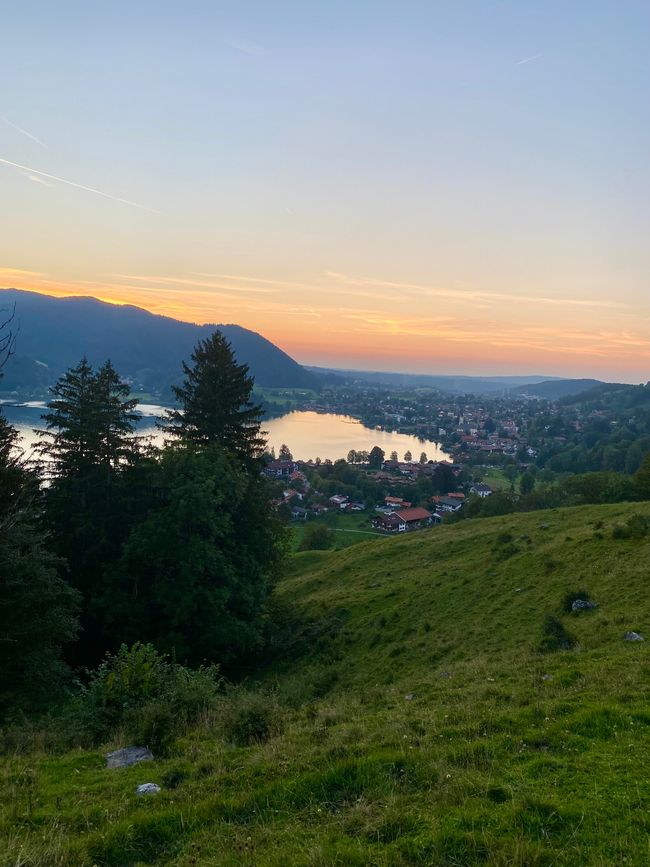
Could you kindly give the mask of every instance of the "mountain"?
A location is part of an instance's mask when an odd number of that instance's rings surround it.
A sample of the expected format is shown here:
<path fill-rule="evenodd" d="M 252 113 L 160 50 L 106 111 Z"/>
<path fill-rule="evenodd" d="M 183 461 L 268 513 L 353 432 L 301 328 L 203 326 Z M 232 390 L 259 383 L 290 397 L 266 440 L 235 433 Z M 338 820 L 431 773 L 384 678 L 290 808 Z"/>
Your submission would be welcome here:
<path fill-rule="evenodd" d="M 609 384 L 593 379 L 564 379 L 560 380 L 546 380 L 542 382 L 518 386 L 512 390 L 511 394 L 517 394 L 551 400 L 580 395 L 597 387 Z"/>
<path fill-rule="evenodd" d="M 0 782 L 0 850 L 8 854 L 1 864 L 25 864 L 170 865 L 252 865 L 256 867 L 354 865 L 420 867 L 595 867 L 648 864 L 647 758 L 650 753 L 650 715 L 647 698 L 648 642 L 623 640 L 629 630 L 650 636 L 650 538 L 617 538 L 612 529 L 637 513 L 650 518 L 649 502 L 572 508 L 476 520 L 359 544 L 339 552 L 306 552 L 296 556 L 279 588 L 272 661 L 267 652 L 257 685 L 224 690 L 223 698 L 161 758 L 118 771 L 106 769 L 103 753 L 124 745 L 123 739 L 91 751 L 66 747 L 46 753 L 58 730 L 48 719 L 43 735 L 21 722 L 7 732 Z M 579 614 L 569 612 L 571 598 L 588 595 L 599 607 Z M 147 781 L 161 785 L 159 794 L 138 798 L 135 787 Z M 166 720 L 161 711 L 147 718 L 148 730 Z M 12 746 L 21 734 L 31 751 Z"/>
<path fill-rule="evenodd" d="M 392 372 L 378 372 L 351 370 L 341 370 L 308 366 L 307 369 L 319 375 L 328 377 L 333 381 L 333 377 L 338 377 L 339 381 L 343 380 L 374 383 L 407 388 L 434 388 L 444 392 L 460 394 L 491 395 L 495 396 L 512 393 L 512 390 L 543 382 L 561 381 L 561 379 L 537 375 L 523 376 L 494 376 L 490 377 L 455 375 L 435 375 Z"/>
<path fill-rule="evenodd" d="M 11 310 L 15 304 L 17 322 L 19 329 L 16 353 L 4 369 L 3 390 L 36 390 L 48 387 L 67 368 L 77 363 L 84 354 L 95 365 L 109 358 L 122 375 L 131 378 L 146 391 L 161 392 L 180 379 L 182 360 L 188 360 L 197 341 L 219 328 L 232 344 L 237 359 L 248 364 L 257 385 L 267 387 L 314 388 L 318 378 L 306 370 L 283 351 L 259 334 L 236 325 L 198 325 L 151 313 L 135 306 L 110 304 L 91 297 L 57 298 L 29 291 L 5 289 L 0 291 L 0 309 Z"/>

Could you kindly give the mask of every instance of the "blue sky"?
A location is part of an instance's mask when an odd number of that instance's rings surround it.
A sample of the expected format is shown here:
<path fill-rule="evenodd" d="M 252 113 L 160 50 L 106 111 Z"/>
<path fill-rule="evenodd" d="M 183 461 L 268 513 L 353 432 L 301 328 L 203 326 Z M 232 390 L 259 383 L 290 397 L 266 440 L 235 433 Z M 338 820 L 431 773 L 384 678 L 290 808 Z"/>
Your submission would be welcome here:
<path fill-rule="evenodd" d="M 638 2 L 300 2 L 242 3 L 63 2 L 17 3 L 3 12 L 0 108 L 0 257 L 2 283 L 58 293 L 93 294 L 200 321 L 233 321 L 260 330 L 304 361 L 431 371 L 508 372 L 512 369 L 593 374 L 642 379 L 650 358 L 649 289 L 650 4 Z"/>

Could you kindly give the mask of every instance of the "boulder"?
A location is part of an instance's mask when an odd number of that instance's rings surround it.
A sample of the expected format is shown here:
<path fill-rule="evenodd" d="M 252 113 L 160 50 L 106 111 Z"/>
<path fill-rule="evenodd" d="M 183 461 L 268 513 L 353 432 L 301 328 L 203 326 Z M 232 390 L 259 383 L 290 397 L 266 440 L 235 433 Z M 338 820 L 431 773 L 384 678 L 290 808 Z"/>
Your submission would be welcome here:
<path fill-rule="evenodd" d="M 157 794 L 161 791 L 160 786 L 154 783 L 145 783 L 137 786 L 136 790 L 136 794 L 140 796 L 153 794 Z"/>
<path fill-rule="evenodd" d="M 131 746 L 106 754 L 106 767 L 109 769 L 128 767 L 144 761 L 151 761 L 155 758 L 148 748 L 144 747 Z"/>
<path fill-rule="evenodd" d="M 632 631 L 627 631 L 623 637 L 625 641 L 629 641 L 636 642 L 645 640 L 643 636 L 636 632 Z"/>
<path fill-rule="evenodd" d="M 597 604 L 589 600 L 579 599 L 575 599 L 572 604 L 571 607 L 572 612 L 577 612 L 594 609 L 598 607 Z"/>

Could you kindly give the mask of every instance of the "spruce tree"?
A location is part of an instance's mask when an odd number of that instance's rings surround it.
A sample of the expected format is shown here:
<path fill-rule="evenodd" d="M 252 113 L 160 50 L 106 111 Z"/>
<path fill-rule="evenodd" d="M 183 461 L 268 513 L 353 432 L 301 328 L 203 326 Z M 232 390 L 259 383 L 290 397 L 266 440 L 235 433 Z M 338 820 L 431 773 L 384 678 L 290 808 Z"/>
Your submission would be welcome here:
<path fill-rule="evenodd" d="M 232 666 L 243 655 L 260 646 L 265 622 L 265 607 L 284 548 L 284 532 L 278 518 L 270 511 L 267 482 L 259 473 L 250 473 L 235 456 L 218 447 L 200 448 L 189 443 L 165 447 L 151 477 L 159 496 L 142 521 L 135 524 L 123 549 L 122 558 L 98 603 L 107 613 L 108 625 L 117 645 L 138 640 L 152 642 L 159 651 L 174 653 L 178 660 L 197 665 L 208 659 Z"/>
<path fill-rule="evenodd" d="M 81 592 L 83 598 L 81 639 L 76 648 L 75 662 L 89 665 L 97 661 L 106 647 L 105 612 L 97 603 L 99 595 L 104 594 L 106 574 L 117 559 L 128 530 L 125 502 L 131 499 L 122 482 L 123 470 L 138 458 L 138 443 L 133 437 L 135 400 L 129 398 L 129 391 L 109 361 L 95 372 L 85 358 L 75 367 L 67 371 L 52 388 L 52 399 L 44 416 L 45 429 L 38 432 L 42 439 L 39 448 L 51 481 L 44 493 L 46 516 L 56 553 L 67 562 L 70 583 Z"/>
<path fill-rule="evenodd" d="M 169 410 L 163 429 L 184 441 L 199 447 L 215 445 L 220 446 L 249 464 L 263 455 L 265 442 L 260 434 L 261 408 L 251 401 L 253 380 L 249 375 L 248 365 L 237 363 L 231 345 L 218 329 L 207 339 L 199 341 L 191 356 L 191 365 L 183 362 L 184 382 L 179 386 L 174 386 L 173 390 L 181 409 Z"/>
<path fill-rule="evenodd" d="M 43 532 L 40 519 L 40 502 L 37 480 L 25 467 L 21 460 L 17 432 L 0 413 L 0 718 L 12 711 L 43 709 L 47 701 L 54 698 L 69 673 L 62 660 L 62 649 L 76 636 L 78 595 L 60 576 L 60 563 L 51 550 L 51 540 Z"/>

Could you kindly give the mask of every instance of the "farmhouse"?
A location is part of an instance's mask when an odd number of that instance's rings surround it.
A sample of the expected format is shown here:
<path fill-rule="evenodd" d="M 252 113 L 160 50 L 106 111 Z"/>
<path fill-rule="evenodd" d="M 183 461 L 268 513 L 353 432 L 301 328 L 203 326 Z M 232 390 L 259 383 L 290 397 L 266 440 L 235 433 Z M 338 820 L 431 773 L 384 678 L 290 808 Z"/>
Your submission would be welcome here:
<path fill-rule="evenodd" d="M 491 495 L 493 491 L 489 485 L 482 483 L 475 483 L 470 487 L 470 492 L 477 495 L 482 498 L 485 498 Z"/>
<path fill-rule="evenodd" d="M 385 514 L 380 514 L 373 518 L 372 525 L 377 529 L 383 530 L 384 532 L 395 533 L 418 529 L 431 523 L 432 519 L 431 513 L 425 509 L 418 507 L 392 512 Z"/>

